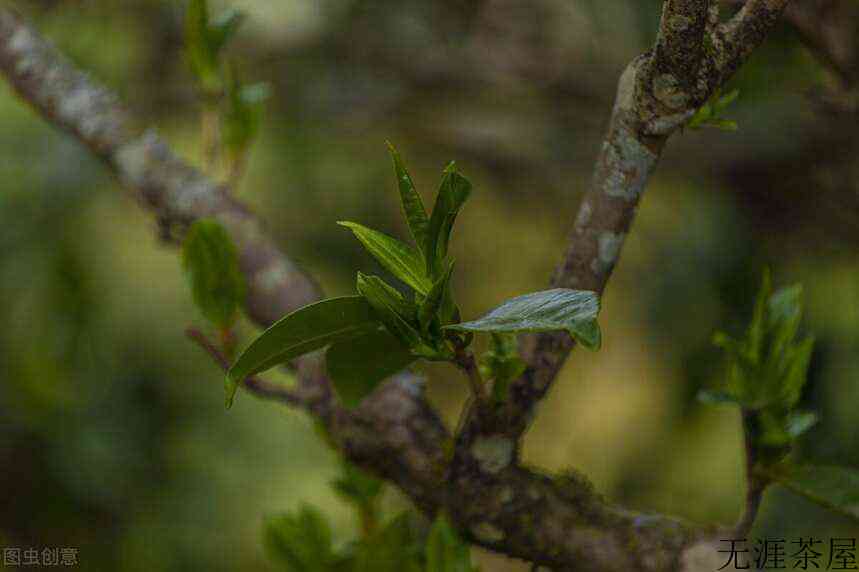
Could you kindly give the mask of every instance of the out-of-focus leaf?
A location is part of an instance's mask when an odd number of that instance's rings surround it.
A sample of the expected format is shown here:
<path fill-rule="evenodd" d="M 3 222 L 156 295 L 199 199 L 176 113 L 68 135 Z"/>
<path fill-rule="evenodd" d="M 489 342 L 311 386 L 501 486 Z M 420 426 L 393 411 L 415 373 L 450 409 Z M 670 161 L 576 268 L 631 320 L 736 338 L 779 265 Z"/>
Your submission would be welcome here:
<path fill-rule="evenodd" d="M 443 262 L 447 255 L 450 237 L 454 223 L 459 212 L 470 195 L 472 187 L 470 182 L 456 171 L 455 163 L 450 163 L 443 173 L 443 177 L 430 220 L 425 244 L 423 250 L 426 260 L 426 272 L 429 276 L 438 277 L 444 272 Z"/>
<path fill-rule="evenodd" d="M 207 0 L 189 0 L 185 18 L 185 41 L 186 53 L 190 66 L 206 92 L 216 92 L 220 89 L 221 81 L 217 53 L 213 51 L 210 38 L 208 5 Z"/>
<path fill-rule="evenodd" d="M 396 277 L 421 294 L 426 295 L 432 287 L 432 283 L 424 270 L 423 261 L 419 253 L 407 245 L 387 235 L 356 223 L 343 221 L 338 223 L 343 226 L 349 228 L 370 253 L 389 271 Z"/>
<path fill-rule="evenodd" d="M 598 295 L 594 292 L 565 289 L 554 289 L 520 296 L 507 301 L 480 319 L 463 323 L 444 326 L 448 329 L 464 331 L 504 333 L 565 330 L 582 346 L 592 350 L 599 349 L 601 342 L 601 333 L 596 319 L 600 308 Z"/>
<path fill-rule="evenodd" d="M 506 401 L 510 382 L 524 373 L 526 365 L 519 355 L 517 336 L 513 334 L 502 334 L 492 333 L 489 350 L 482 357 L 480 367 L 481 374 L 484 378 L 493 380 L 493 398 L 498 404 Z"/>
<path fill-rule="evenodd" d="M 392 158 L 403 210 L 411 233 L 416 244 L 421 247 L 426 243 L 426 239 L 429 229 L 429 219 L 422 200 L 399 154 L 392 144 L 388 142 L 389 150 Z"/>
<path fill-rule="evenodd" d="M 356 548 L 352 572 L 422 572 L 421 559 L 421 547 L 418 542 L 410 522 L 411 516 L 407 513 L 403 513 L 390 521 L 377 533 L 361 542 Z"/>
<path fill-rule="evenodd" d="M 270 89 L 267 84 L 261 83 L 244 86 L 240 84 L 234 70 L 230 75 L 226 107 L 222 116 L 222 137 L 225 147 L 234 155 L 244 154 L 258 134 L 262 117 L 263 105 L 270 95 Z"/>
<path fill-rule="evenodd" d="M 337 559 L 333 551 L 330 527 L 324 516 L 312 507 L 303 506 L 297 514 L 289 514 L 268 518 L 264 526 L 264 544 L 268 554 L 289 572 L 335 572 Z"/>
<path fill-rule="evenodd" d="M 341 473 L 332 483 L 334 490 L 346 501 L 359 506 L 365 506 L 374 503 L 380 495 L 383 489 L 383 482 L 360 469 L 354 465 L 344 461 L 341 465 Z"/>
<path fill-rule="evenodd" d="M 468 545 L 462 541 L 445 516 L 443 514 L 438 516 L 433 524 L 427 539 L 426 552 L 427 572 L 472 572 L 470 549 Z"/>
<path fill-rule="evenodd" d="M 245 13 L 236 9 L 228 9 L 212 20 L 209 29 L 208 37 L 210 49 L 217 55 L 232 38 L 238 30 L 246 17 Z"/>
<path fill-rule="evenodd" d="M 380 382 L 404 369 L 416 360 L 416 356 L 396 338 L 386 330 L 380 329 L 353 338 L 332 344 L 326 355 L 328 373 L 341 400 L 348 407 L 357 406 L 363 398 L 370 394 Z"/>
<path fill-rule="evenodd" d="M 829 509 L 849 517 L 859 522 L 859 470 L 844 467 L 830 466 L 802 466 L 778 472 L 774 475 L 777 481 L 782 485 L 793 492 Z"/>
<path fill-rule="evenodd" d="M 195 303 L 205 317 L 220 329 L 228 329 L 234 323 L 244 299 L 246 286 L 244 277 L 239 267 L 237 251 L 227 231 L 216 221 L 208 219 L 195 221 L 183 242 L 183 265 L 187 274 Z"/>
<path fill-rule="evenodd" d="M 261 334 L 240 356 L 227 375 L 227 407 L 231 405 L 236 388 L 245 378 L 296 358 L 302 355 L 325 347 L 335 342 L 377 330 L 381 324 L 370 304 L 361 295 L 324 300 L 304 307 L 284 317 Z"/>

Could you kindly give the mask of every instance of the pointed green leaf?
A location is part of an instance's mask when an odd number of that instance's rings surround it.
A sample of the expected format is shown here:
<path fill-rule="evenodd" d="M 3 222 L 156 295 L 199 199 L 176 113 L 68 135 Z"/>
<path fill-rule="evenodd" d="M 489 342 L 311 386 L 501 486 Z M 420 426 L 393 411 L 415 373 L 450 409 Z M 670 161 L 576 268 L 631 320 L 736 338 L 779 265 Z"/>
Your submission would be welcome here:
<path fill-rule="evenodd" d="M 207 92 L 216 92 L 220 87 L 219 68 L 217 54 L 212 50 L 209 34 L 209 16 L 207 0 L 189 0 L 185 16 L 185 41 L 186 55 L 192 70 Z"/>
<path fill-rule="evenodd" d="M 469 545 L 462 541 L 445 516 L 441 514 L 436 519 L 431 528 L 427 541 L 426 552 L 426 572 L 468 572 L 472 571 Z"/>
<path fill-rule="evenodd" d="M 407 303 L 397 291 L 388 285 L 379 277 L 365 275 L 359 272 L 357 283 L 358 292 L 366 299 L 373 308 L 378 318 L 385 326 L 389 332 L 393 335 L 404 345 L 409 348 L 419 347 L 422 343 L 419 331 L 410 323 L 409 318 L 415 314 L 407 305 Z"/>
<path fill-rule="evenodd" d="M 447 271 L 437 280 L 421 305 L 418 316 L 420 325 L 424 335 L 429 335 L 430 326 L 441 310 L 444 301 L 445 295 L 449 288 L 450 280 L 454 266 L 452 261 L 448 266 Z M 439 323 L 441 326 L 441 319 Z"/>
<path fill-rule="evenodd" d="M 237 317 L 245 296 L 245 279 L 240 270 L 237 251 L 227 231 L 216 221 L 209 219 L 203 219 L 195 222 L 191 227 L 183 243 L 183 263 L 191 288 L 194 301 L 205 317 L 219 328 L 224 329 L 231 327 Z"/>
<path fill-rule="evenodd" d="M 261 83 L 244 86 L 239 82 L 237 73 L 233 68 L 229 75 L 226 102 L 226 106 L 221 116 L 221 125 L 223 145 L 234 155 L 244 153 L 249 147 L 258 134 L 263 112 L 263 104 L 270 94 L 270 89 L 267 84 Z"/>
<path fill-rule="evenodd" d="M 804 466 L 791 469 L 781 474 L 774 475 L 778 482 L 789 490 L 829 509 L 851 518 L 859 522 L 859 470 L 850 468 L 833 466 Z"/>
<path fill-rule="evenodd" d="M 596 320 L 600 308 L 598 295 L 594 292 L 565 289 L 554 289 L 520 296 L 507 301 L 482 318 L 474 321 L 446 326 L 444 328 L 462 331 L 506 333 L 565 330 L 579 343 L 588 349 L 594 350 L 599 349 L 601 341 L 600 330 Z"/>
<path fill-rule="evenodd" d="M 386 330 L 381 329 L 347 340 L 334 343 L 328 350 L 326 356 L 328 373 L 341 400 L 347 407 L 355 407 L 382 381 L 406 368 L 416 360 L 416 356 L 396 338 Z"/>
<path fill-rule="evenodd" d="M 405 244 L 389 236 L 356 223 L 343 221 L 337 224 L 349 228 L 370 253 L 389 271 L 396 277 L 421 294 L 426 295 L 432 287 L 432 283 L 424 271 L 423 260 L 417 251 Z"/>
<path fill-rule="evenodd" d="M 335 572 L 336 557 L 332 545 L 332 539 L 330 527 L 325 517 L 318 510 L 304 505 L 297 514 L 289 514 L 268 518 L 264 526 L 264 545 L 269 556 L 283 566 L 290 572 Z"/>
<path fill-rule="evenodd" d="M 416 244 L 420 247 L 425 244 L 429 228 L 429 219 L 422 200 L 399 154 L 389 141 L 388 146 L 392 158 L 403 210 L 412 236 Z"/>
<path fill-rule="evenodd" d="M 459 212 L 471 193 L 471 183 L 458 173 L 453 162 L 445 170 L 430 220 L 426 241 L 423 251 L 426 259 L 426 273 L 437 278 L 443 271 L 442 263 L 447 255 L 449 241 L 453 226 Z"/>
<path fill-rule="evenodd" d="M 350 338 L 378 329 L 380 322 L 370 304 L 361 295 L 324 300 L 304 307 L 284 317 L 261 334 L 240 356 L 227 375 L 227 407 L 231 405 L 235 389 L 245 378 L 294 359 L 302 355 L 325 347 L 334 342 Z"/>

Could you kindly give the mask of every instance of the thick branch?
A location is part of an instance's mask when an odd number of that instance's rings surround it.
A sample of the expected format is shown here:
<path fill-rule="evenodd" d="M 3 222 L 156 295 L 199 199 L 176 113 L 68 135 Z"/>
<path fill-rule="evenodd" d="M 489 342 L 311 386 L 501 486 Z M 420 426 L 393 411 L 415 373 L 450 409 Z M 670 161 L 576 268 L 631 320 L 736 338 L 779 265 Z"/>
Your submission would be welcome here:
<path fill-rule="evenodd" d="M 687 105 L 688 101 L 684 100 L 683 95 L 695 92 L 698 88 L 698 74 L 704 52 L 703 40 L 709 14 L 710 0 L 665 0 L 658 37 L 654 48 L 651 73 L 654 80 L 671 89 L 678 96 L 666 101 L 673 107 L 679 109 Z"/>
<path fill-rule="evenodd" d="M 722 40 L 721 45 L 722 53 L 718 55 L 716 68 L 719 74 L 719 82 L 723 83 L 733 75 L 763 41 L 779 20 L 790 0 L 748 0 L 737 14 L 727 23 L 721 27 L 718 34 Z"/>

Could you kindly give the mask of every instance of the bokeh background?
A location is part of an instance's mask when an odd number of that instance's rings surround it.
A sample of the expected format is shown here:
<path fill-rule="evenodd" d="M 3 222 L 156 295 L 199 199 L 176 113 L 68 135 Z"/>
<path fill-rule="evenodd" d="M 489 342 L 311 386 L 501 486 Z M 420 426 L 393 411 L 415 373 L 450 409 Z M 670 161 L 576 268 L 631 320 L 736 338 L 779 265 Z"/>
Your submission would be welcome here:
<path fill-rule="evenodd" d="M 158 241 L 154 222 L 78 143 L 46 126 L 2 84 L 0 102 L 0 546 L 75 546 L 86 571 L 270 570 L 260 539 L 262 517 L 311 502 L 329 514 L 341 543 L 354 535 L 354 519 L 328 487 L 339 463 L 303 414 L 241 394 L 234 410 L 224 412 L 221 373 L 182 336 L 186 325 L 203 323 L 191 302 L 175 250 Z M 588 181 L 622 67 L 653 41 L 660 2 L 653 0 L 233 0 L 250 17 L 230 49 L 248 78 L 270 82 L 273 91 L 239 196 L 261 214 L 287 253 L 320 280 L 328 294 L 352 293 L 355 271 L 376 266 L 336 220 L 355 220 L 404 236 L 385 139 L 395 142 L 428 200 L 445 163 L 454 158 L 477 187 L 454 232 L 455 287 L 466 315 L 477 315 L 505 298 L 545 287 Z M 636 508 L 674 513 L 694 520 L 732 522 L 739 511 L 742 487 L 741 439 L 736 411 L 697 404 L 696 391 L 718 381 L 720 356 L 709 340 L 716 328 L 736 333 L 747 318 L 763 268 L 769 265 L 778 284 L 802 282 L 807 292 L 806 329 L 818 337 L 805 404 L 823 419 L 802 441 L 799 459 L 859 466 L 859 129 L 855 115 L 844 118 L 821 109 L 815 96 L 833 81 L 788 27 L 782 27 L 734 81 L 743 94 L 729 115 L 740 123 L 740 132 L 695 131 L 674 138 L 645 200 L 603 304 L 604 349 L 595 355 L 576 351 L 526 439 L 526 460 L 547 470 L 582 469 L 610 499 Z M 69 57 L 119 92 L 145 124 L 155 125 L 185 157 L 200 163 L 200 101 L 181 51 L 184 2 L 163 0 L 13 1 Z M 859 536 L 855 525 L 774 488 L 752 537 Z M 452 426 L 467 394 L 463 379 L 450 368 L 429 369 L 431 398 Z M 525 570 L 521 564 L 475 551 L 487 571 Z M 405 504 L 394 490 L 385 499 L 390 508 Z"/>

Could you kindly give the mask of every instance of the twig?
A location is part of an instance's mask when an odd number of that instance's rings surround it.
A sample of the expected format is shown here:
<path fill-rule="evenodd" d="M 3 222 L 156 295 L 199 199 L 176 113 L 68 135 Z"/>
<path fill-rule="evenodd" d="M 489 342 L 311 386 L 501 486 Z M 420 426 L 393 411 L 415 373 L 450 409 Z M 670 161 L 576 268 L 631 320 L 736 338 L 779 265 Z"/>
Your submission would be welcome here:
<path fill-rule="evenodd" d="M 740 539 L 745 537 L 750 533 L 757 518 L 764 493 L 769 483 L 768 479 L 759 474 L 757 470 L 757 454 L 753 439 L 754 412 L 743 408 L 742 415 L 742 422 L 744 437 L 746 492 L 743 511 L 740 518 L 734 528 L 734 538 Z"/>
<path fill-rule="evenodd" d="M 261 397 L 278 401 L 295 406 L 303 406 L 306 402 L 298 393 L 289 389 L 262 379 L 256 376 L 249 376 L 242 384 L 246 389 Z M 225 354 L 199 329 L 189 326 L 185 331 L 186 336 L 207 352 L 224 373 L 228 372 L 231 365 Z"/>

